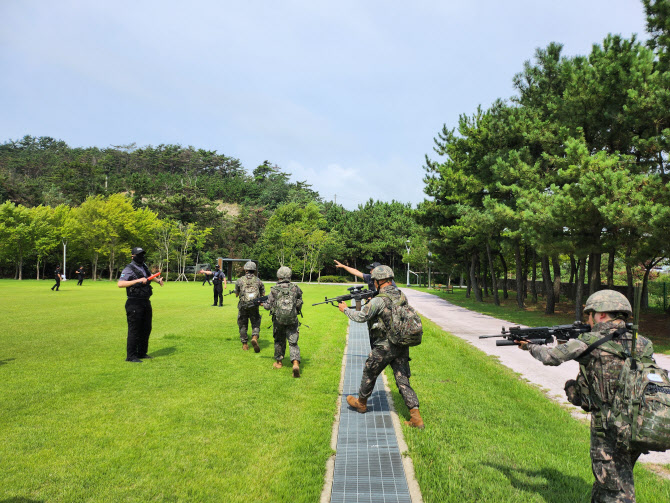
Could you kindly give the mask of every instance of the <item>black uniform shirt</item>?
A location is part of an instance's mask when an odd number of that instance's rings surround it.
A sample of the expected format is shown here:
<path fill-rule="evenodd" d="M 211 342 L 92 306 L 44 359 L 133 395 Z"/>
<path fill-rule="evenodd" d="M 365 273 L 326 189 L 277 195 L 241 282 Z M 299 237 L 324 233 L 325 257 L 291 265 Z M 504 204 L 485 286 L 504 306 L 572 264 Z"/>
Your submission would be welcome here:
<path fill-rule="evenodd" d="M 140 265 L 133 261 L 124 268 L 120 276 L 119 280 L 128 281 L 132 281 L 143 277 L 148 278 L 151 274 L 145 263 Z M 153 292 L 150 283 L 145 284 L 138 284 L 126 287 L 128 298 L 149 298 Z"/>

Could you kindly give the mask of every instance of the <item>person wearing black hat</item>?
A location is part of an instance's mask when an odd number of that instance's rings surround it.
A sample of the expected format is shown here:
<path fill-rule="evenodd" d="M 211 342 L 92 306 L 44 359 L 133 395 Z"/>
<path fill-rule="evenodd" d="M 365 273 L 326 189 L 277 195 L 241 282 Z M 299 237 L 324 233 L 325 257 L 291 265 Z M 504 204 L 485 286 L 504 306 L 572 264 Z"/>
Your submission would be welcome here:
<path fill-rule="evenodd" d="M 215 265 L 215 272 L 202 270 L 200 272 L 204 274 L 208 281 L 211 274 L 214 287 L 213 286 L 214 294 L 214 304 L 211 306 L 217 306 L 217 301 L 220 308 L 222 307 L 223 287 L 226 286 L 227 288 L 227 282 L 225 274 L 221 271 L 219 265 Z"/>
<path fill-rule="evenodd" d="M 123 270 L 117 284 L 118 288 L 126 288 L 127 294 L 126 311 L 128 327 L 127 344 L 127 362 L 142 362 L 142 359 L 153 358 L 147 354 L 148 348 L 148 343 L 152 328 L 152 308 L 150 300 L 152 293 L 152 287 L 148 278 L 152 275 L 145 263 L 146 251 L 139 247 L 134 247 L 131 252 L 132 260 Z M 163 277 L 158 277 L 151 280 L 163 287 Z"/>
<path fill-rule="evenodd" d="M 363 281 L 367 283 L 369 290 L 375 290 L 374 281 L 369 273 L 364 273 L 358 270 L 351 267 L 345 265 L 336 260 L 334 260 L 337 268 L 342 268 L 354 276 L 363 279 Z M 370 272 L 376 267 L 382 265 L 378 262 L 374 262 L 366 267 Z M 394 288 L 396 285 L 394 281 L 392 281 Z"/>
<path fill-rule="evenodd" d="M 54 274 L 54 278 L 56 282 L 52 287 L 51 290 L 54 291 L 59 291 L 60 284 L 61 280 L 61 270 L 59 265 L 55 268 Z"/>

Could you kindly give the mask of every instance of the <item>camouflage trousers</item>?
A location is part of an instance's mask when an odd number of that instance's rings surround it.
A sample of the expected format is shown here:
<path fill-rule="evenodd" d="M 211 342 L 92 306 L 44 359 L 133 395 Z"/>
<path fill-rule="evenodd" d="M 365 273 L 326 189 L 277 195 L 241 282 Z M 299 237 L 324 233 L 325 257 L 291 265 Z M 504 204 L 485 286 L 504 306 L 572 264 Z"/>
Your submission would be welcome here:
<path fill-rule="evenodd" d="M 635 493 L 633 475 L 633 467 L 642 452 L 630 449 L 617 440 L 617 430 L 610 428 L 597 436 L 594 424 L 594 418 L 592 418 L 591 429 L 591 440 L 590 453 L 592 464 L 592 469 L 595 479 L 592 490 L 592 503 L 635 503 Z"/>
<path fill-rule="evenodd" d="M 409 380 L 411 374 L 409 364 L 409 348 L 386 343 L 387 344 L 377 345 L 373 346 L 365 363 L 359 391 L 359 398 L 368 399 L 371 395 L 376 382 L 377 378 L 387 365 L 390 365 L 393 371 L 397 387 L 404 400 L 407 407 L 411 409 L 419 407 L 419 402 L 416 394 L 410 385 Z"/>
<path fill-rule="evenodd" d="M 247 308 L 239 307 L 238 310 L 237 323 L 239 328 L 240 340 L 243 344 L 248 342 L 248 333 L 247 335 L 249 321 L 251 322 L 252 332 L 252 337 L 260 335 L 261 316 L 259 312 L 259 307 L 255 307 Z"/>
<path fill-rule="evenodd" d="M 300 363 L 300 350 L 298 345 L 299 333 L 299 325 L 297 319 L 295 324 L 286 326 L 275 323 L 273 326 L 274 350 L 274 356 L 275 360 L 280 361 L 284 358 L 286 350 L 286 344 L 288 339 L 290 361 L 292 362 L 296 360 Z"/>

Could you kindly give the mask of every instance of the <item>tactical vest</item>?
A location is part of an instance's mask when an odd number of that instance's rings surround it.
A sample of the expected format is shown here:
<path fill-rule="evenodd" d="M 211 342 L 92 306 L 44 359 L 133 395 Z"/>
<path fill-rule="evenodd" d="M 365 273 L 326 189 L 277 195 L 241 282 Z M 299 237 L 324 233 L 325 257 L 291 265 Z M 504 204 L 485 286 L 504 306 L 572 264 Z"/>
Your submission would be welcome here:
<path fill-rule="evenodd" d="M 128 298 L 141 299 L 149 299 L 152 294 L 152 287 L 149 281 L 145 284 L 141 283 L 134 284 L 126 288 Z M 145 267 L 140 267 L 132 262 L 128 265 L 134 272 L 138 279 L 142 277 L 149 278 Z"/>

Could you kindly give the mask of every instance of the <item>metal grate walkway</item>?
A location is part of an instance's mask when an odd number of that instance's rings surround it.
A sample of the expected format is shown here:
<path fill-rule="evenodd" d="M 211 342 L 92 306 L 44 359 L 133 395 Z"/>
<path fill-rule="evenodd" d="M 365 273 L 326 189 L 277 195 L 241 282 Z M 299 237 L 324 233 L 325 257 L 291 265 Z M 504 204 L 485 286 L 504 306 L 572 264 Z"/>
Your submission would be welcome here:
<path fill-rule="evenodd" d="M 361 414 L 350 408 L 346 402 L 346 396 L 350 394 L 357 396 L 362 375 L 362 370 L 370 349 L 368 332 L 366 324 L 350 322 L 340 419 L 331 497 L 331 503 L 411 503 L 408 486 L 383 384 L 382 375 L 379 376 L 372 394 L 367 403 L 368 409 L 367 413 Z"/>

